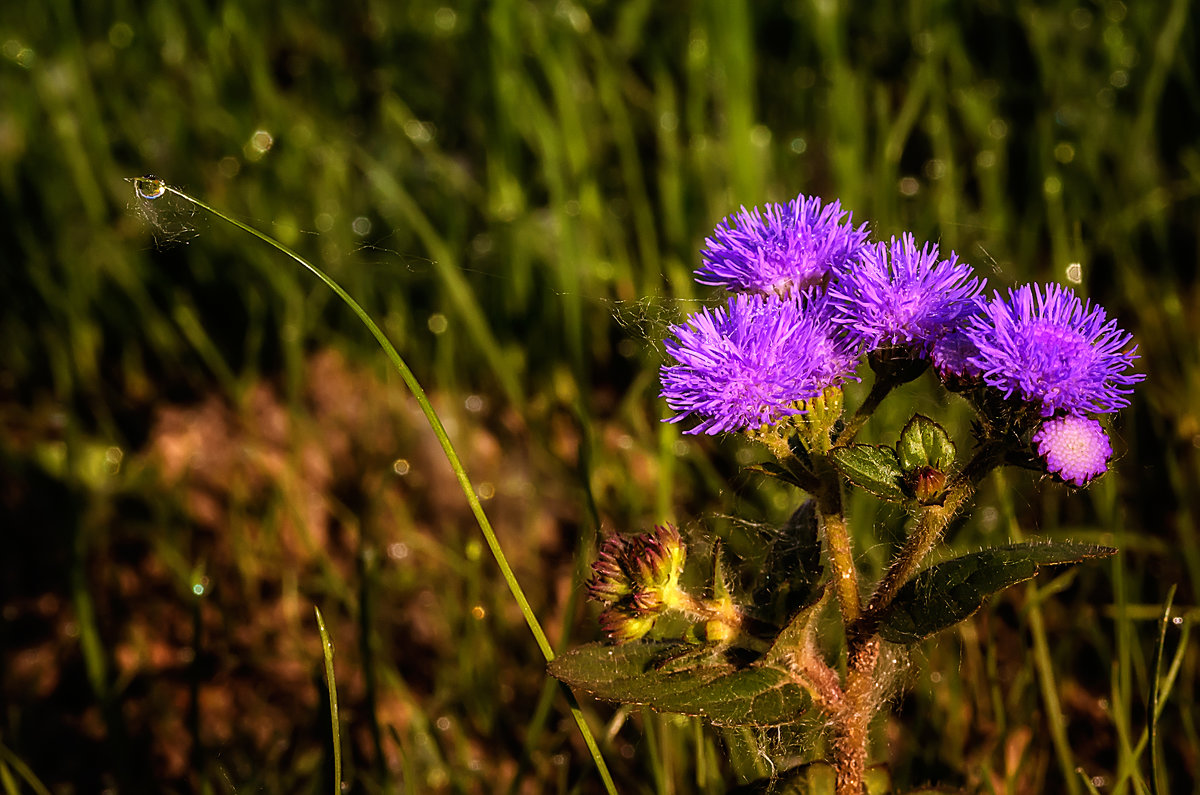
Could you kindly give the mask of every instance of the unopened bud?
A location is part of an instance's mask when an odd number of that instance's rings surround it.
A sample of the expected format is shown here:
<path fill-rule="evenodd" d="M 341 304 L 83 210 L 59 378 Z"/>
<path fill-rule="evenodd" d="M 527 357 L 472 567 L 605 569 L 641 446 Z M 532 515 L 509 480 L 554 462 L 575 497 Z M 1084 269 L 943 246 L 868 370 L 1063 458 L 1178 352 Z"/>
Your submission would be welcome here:
<path fill-rule="evenodd" d="M 642 614 L 652 614 L 656 615 L 662 612 L 665 607 L 663 597 L 661 591 L 656 589 L 650 589 L 634 593 L 627 602 L 631 608 L 635 611 Z"/>
<path fill-rule="evenodd" d="M 935 467 L 923 466 L 915 469 L 909 475 L 913 495 L 923 505 L 936 504 L 943 493 L 947 478 L 945 473 Z"/>
<path fill-rule="evenodd" d="M 633 536 L 613 536 L 603 542 L 597 559 L 592 567 L 593 575 L 586 585 L 589 595 L 610 606 L 600 615 L 602 628 L 614 642 L 621 643 L 642 637 L 653 625 L 655 618 L 668 609 L 679 605 L 680 595 L 678 584 L 686 559 L 686 549 L 676 529 L 669 525 L 655 527 L 651 532 Z"/>
<path fill-rule="evenodd" d="M 672 586 L 677 583 L 686 562 L 686 549 L 677 530 L 671 525 L 656 526 L 652 532 L 644 536 L 643 547 L 641 557 L 645 562 L 647 577 L 641 584 L 645 587 L 652 584 L 659 587 Z"/>
<path fill-rule="evenodd" d="M 633 583 L 626 565 L 628 545 L 625 539 L 619 536 L 612 536 L 602 544 L 598 559 L 592 565 L 593 575 L 586 585 L 587 591 L 592 598 L 607 603 L 615 602 L 634 593 Z"/>

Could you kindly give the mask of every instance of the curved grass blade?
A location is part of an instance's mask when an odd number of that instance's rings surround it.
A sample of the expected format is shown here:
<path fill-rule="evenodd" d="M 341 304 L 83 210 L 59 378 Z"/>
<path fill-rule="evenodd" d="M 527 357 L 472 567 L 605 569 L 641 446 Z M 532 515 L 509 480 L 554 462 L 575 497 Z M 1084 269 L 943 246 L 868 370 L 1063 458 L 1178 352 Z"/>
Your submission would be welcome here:
<path fill-rule="evenodd" d="M 334 646 L 327 629 L 320 608 L 314 605 L 314 609 L 321 639 L 330 705 L 331 729 L 332 746 L 333 750 L 335 795 L 341 795 L 341 764 L 340 729 L 336 686 L 333 663 Z"/>
<path fill-rule="evenodd" d="M 131 180 L 140 199 L 152 200 L 170 193 L 221 219 L 281 252 L 317 277 L 345 303 L 374 337 L 413 395 L 439 443 L 492 554 L 539 648 L 548 663 L 554 659 L 554 652 L 515 575 L 502 549 L 473 486 L 441 420 L 412 371 L 379 326 L 352 296 L 325 272 L 276 239 L 219 211 L 201 200 L 155 177 L 147 176 Z M 616 789 L 596 742 L 572 692 L 564 686 L 563 691 L 573 716 L 608 792 L 615 795 Z"/>
<path fill-rule="evenodd" d="M 50 790 L 42 783 L 25 762 L 0 741 L 0 770 L 7 774 L 10 767 L 29 787 L 37 795 L 51 795 Z M 5 788 L 6 792 L 20 793 L 20 789 L 15 786 L 16 782 L 11 782 L 11 777 L 6 776 Z"/>

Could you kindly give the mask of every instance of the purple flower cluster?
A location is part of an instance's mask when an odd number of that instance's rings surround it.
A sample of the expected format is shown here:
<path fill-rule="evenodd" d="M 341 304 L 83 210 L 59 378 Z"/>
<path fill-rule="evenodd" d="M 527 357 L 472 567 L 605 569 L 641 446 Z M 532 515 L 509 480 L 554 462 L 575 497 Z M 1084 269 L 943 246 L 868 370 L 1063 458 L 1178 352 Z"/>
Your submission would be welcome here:
<path fill-rule="evenodd" d="M 946 259 L 939 259 L 938 245 L 930 243 L 919 249 L 912 234 L 904 234 L 901 238 L 865 247 L 856 266 L 843 269 L 830 287 L 829 294 L 838 309 L 835 321 L 843 327 L 847 335 L 859 339 L 870 349 L 898 346 L 915 348 L 924 353 L 949 329 L 978 308 L 977 298 L 984 285 L 967 264 L 961 263 L 952 251 Z"/>
<path fill-rule="evenodd" d="M 668 421 L 699 420 L 689 433 L 715 433 L 762 427 L 804 411 L 804 402 L 851 378 L 863 354 L 879 350 L 916 360 L 930 360 L 945 383 L 953 389 L 993 390 L 1006 400 L 1030 405 L 1047 420 L 1033 442 L 1054 473 L 1079 484 L 1102 472 L 1109 455 L 1096 435 L 1104 432 L 1088 415 L 1110 413 L 1128 404 L 1129 392 L 1145 375 L 1130 372 L 1137 355 L 1130 338 L 1103 310 L 1059 285 L 1028 285 L 984 299 L 985 282 L 952 252 L 943 257 L 935 243 L 920 245 L 910 233 L 886 242 L 869 242 L 865 224 L 856 228 L 840 204 L 802 195 L 790 202 L 742 211 L 723 220 L 706 241 L 697 281 L 736 292 L 722 307 L 703 309 L 672 329 L 666 347 L 671 359 L 661 370 L 662 395 L 675 413 Z M 1089 440 L 1089 453 L 1076 455 L 1082 439 Z M 1070 416 L 1065 432 L 1055 423 Z"/>
<path fill-rule="evenodd" d="M 724 219 L 706 241 L 702 254 L 703 266 L 694 273 L 700 284 L 724 287 L 732 291 L 774 292 L 783 295 L 823 282 L 834 270 L 846 267 L 855 260 L 867 240 L 866 224 L 854 229 L 851 214 L 842 211 L 839 201 L 824 205 L 818 198 L 801 195 L 785 205 L 770 204 L 762 208 L 741 211 Z"/>
<path fill-rule="evenodd" d="M 859 353 L 831 324 L 824 300 L 810 291 L 786 296 L 739 293 L 728 299 L 727 305 L 713 309 L 705 308 L 671 330 L 675 338 L 666 340 L 665 347 L 676 363 L 662 367 L 663 396 L 677 414 L 669 420 L 675 422 L 694 414 L 701 422 L 688 433 L 715 433 L 767 425 L 800 411 L 799 402 L 818 396 L 825 388 L 850 376 Z"/>
<path fill-rule="evenodd" d="M 966 335 L 978 351 L 967 361 L 980 372 L 984 381 L 1008 397 L 1013 395 L 1038 406 L 1043 417 L 1061 414 L 1111 413 L 1127 405 L 1133 386 L 1146 376 L 1128 372 L 1137 356 L 1136 347 L 1128 348 L 1132 335 L 1119 329 L 1103 308 L 1080 300 L 1071 289 L 1056 284 L 1028 285 L 1009 291 L 1006 298 L 998 294 L 971 320 Z"/>

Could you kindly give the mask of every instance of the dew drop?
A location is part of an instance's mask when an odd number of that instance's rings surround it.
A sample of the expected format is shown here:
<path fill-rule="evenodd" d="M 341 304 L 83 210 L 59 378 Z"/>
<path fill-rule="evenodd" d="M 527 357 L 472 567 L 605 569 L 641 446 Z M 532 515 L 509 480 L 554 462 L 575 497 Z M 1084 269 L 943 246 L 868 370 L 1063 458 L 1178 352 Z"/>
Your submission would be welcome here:
<path fill-rule="evenodd" d="M 134 183 L 135 191 L 140 198 L 147 200 L 154 200 L 163 196 L 166 192 L 166 185 L 165 181 L 152 175 L 146 175 L 146 176 L 135 178 Z"/>

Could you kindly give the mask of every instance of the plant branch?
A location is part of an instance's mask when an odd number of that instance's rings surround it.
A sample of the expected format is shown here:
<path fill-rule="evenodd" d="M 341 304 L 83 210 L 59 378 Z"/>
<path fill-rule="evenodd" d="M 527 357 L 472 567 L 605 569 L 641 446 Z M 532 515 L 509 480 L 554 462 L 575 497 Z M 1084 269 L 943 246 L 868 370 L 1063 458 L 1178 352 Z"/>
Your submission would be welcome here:
<path fill-rule="evenodd" d="M 874 635 L 880 618 L 900 589 L 918 569 L 941 535 L 958 509 L 973 494 L 974 486 L 968 482 L 961 482 L 948 493 L 942 505 L 923 506 L 917 525 L 909 535 L 902 549 L 876 587 L 861 618 L 859 626 L 854 628 L 854 637 L 865 638 Z"/>
<path fill-rule="evenodd" d="M 838 600 L 844 627 L 848 629 L 858 620 L 861 610 L 861 601 L 858 578 L 848 526 L 843 512 L 841 480 L 827 457 L 816 459 L 822 463 L 817 474 L 821 486 L 815 496 L 818 516 L 830 553 L 830 566 L 833 572 L 834 588 Z"/>
<path fill-rule="evenodd" d="M 880 649 L 879 638 L 872 638 L 851 652 L 847 674 L 847 682 L 843 707 L 833 718 L 836 735 L 834 742 L 834 764 L 836 772 L 836 795 L 862 795 L 868 750 L 869 725 L 878 705 L 875 696 L 875 671 Z"/>

